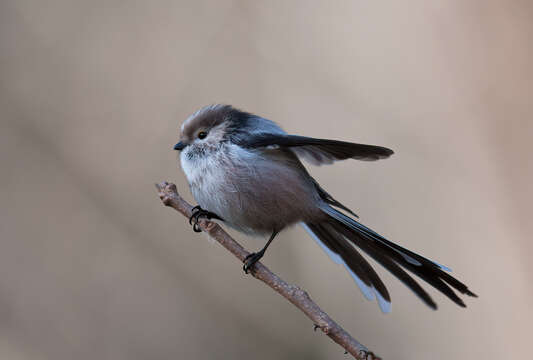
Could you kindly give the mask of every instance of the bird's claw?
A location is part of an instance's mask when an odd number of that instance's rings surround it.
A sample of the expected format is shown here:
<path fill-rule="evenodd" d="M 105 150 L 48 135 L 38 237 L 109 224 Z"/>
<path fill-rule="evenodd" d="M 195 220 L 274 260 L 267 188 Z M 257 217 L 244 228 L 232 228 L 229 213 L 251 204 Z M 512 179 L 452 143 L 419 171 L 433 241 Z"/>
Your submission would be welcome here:
<path fill-rule="evenodd" d="M 370 360 L 381 360 L 381 358 L 377 357 L 373 352 L 366 350 L 362 350 L 359 352 L 359 356 L 361 359 Z"/>
<path fill-rule="evenodd" d="M 259 252 L 257 253 L 251 253 L 245 257 L 244 261 L 243 270 L 246 274 L 254 267 L 255 263 L 263 257 L 264 253 L 263 252 Z"/>
<path fill-rule="evenodd" d="M 190 217 L 189 218 L 189 224 L 191 224 L 194 232 L 200 232 L 202 231 L 198 224 L 200 217 L 204 217 L 209 220 L 213 219 L 217 219 L 222 220 L 220 217 L 213 213 L 209 211 L 202 209 L 199 205 L 192 207 L 192 213 Z"/>
<path fill-rule="evenodd" d="M 189 224 L 192 224 L 192 220 L 197 214 L 198 213 L 202 210 L 200 206 L 198 204 L 191 209 L 191 213 L 192 213 L 190 217 L 189 218 Z"/>

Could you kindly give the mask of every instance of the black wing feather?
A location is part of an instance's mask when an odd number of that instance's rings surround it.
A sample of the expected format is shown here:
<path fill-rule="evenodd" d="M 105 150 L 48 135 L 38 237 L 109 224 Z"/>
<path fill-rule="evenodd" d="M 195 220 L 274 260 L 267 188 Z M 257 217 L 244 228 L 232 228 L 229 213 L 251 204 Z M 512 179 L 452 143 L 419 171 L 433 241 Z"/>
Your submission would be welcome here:
<path fill-rule="evenodd" d="M 321 139 L 294 135 L 263 133 L 248 137 L 240 142 L 241 146 L 248 148 L 275 147 L 275 146 L 291 148 L 297 155 L 317 165 L 331 163 L 337 160 L 343 160 L 351 158 L 359 160 L 372 161 L 389 157 L 394 153 L 392 150 L 381 146 L 361 144 L 335 140 Z"/>

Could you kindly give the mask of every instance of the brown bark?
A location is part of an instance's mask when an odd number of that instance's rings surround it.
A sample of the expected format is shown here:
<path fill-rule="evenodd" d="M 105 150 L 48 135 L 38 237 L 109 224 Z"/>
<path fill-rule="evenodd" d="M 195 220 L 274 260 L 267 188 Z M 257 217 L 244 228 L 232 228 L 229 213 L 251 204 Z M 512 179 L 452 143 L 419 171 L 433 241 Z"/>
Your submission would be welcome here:
<path fill-rule="evenodd" d="M 307 292 L 294 285 L 289 284 L 272 272 L 265 266 L 261 263 L 257 262 L 251 274 L 257 279 L 262 281 L 289 301 L 304 313 L 307 317 L 311 319 L 315 325 L 315 329 L 319 328 L 334 341 L 344 348 L 346 352 L 351 354 L 357 359 L 379 359 L 363 345 L 356 340 L 321 309 L 310 297 Z M 198 223 L 199 227 L 211 237 L 218 242 L 241 261 L 243 261 L 249 253 L 226 232 L 217 224 L 201 218 Z M 173 208 L 188 218 L 192 215 L 192 206 L 179 196 L 176 186 L 171 183 L 163 182 L 156 185 L 161 199 L 165 205 Z"/>

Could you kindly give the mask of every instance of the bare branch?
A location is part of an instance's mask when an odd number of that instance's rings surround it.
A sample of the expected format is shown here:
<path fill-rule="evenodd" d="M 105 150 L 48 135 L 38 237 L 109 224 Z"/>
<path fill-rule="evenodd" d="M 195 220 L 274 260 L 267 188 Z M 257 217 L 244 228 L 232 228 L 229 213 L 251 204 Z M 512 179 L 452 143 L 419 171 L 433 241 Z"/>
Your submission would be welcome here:
<path fill-rule="evenodd" d="M 251 274 L 257 279 L 262 281 L 284 297 L 304 313 L 307 317 L 311 319 L 315 325 L 315 330 L 319 328 L 329 337 L 357 359 L 373 360 L 379 360 L 376 356 L 354 338 L 326 314 L 309 296 L 307 292 L 294 285 L 289 284 L 273 273 L 265 266 L 261 263 L 257 262 Z M 201 218 L 198 223 L 199 227 L 211 237 L 218 242 L 241 261 L 243 261 L 249 253 L 226 232 L 217 224 Z M 192 206 L 179 196 L 176 186 L 171 183 L 163 182 L 156 185 L 161 199 L 165 205 L 173 208 L 188 218 L 192 215 Z"/>

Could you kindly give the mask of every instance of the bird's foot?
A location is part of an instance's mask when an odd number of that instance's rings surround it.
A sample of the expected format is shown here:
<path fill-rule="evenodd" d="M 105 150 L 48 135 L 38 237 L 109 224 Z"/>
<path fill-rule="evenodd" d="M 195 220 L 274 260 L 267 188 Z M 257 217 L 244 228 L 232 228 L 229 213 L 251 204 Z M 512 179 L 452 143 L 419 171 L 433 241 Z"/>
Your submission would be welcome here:
<path fill-rule="evenodd" d="M 254 266 L 256 262 L 260 260 L 263 256 L 264 255 L 264 251 L 260 251 L 256 253 L 252 253 L 248 254 L 244 260 L 243 271 L 247 274 Z"/>
<path fill-rule="evenodd" d="M 361 359 L 370 360 L 381 360 L 381 358 L 377 356 L 372 352 L 367 350 L 362 350 L 359 352 L 359 356 Z"/>
<path fill-rule="evenodd" d="M 189 223 L 193 226 L 193 231 L 196 232 L 201 232 L 201 230 L 198 224 L 200 217 L 204 217 L 209 220 L 214 219 L 222 220 L 219 216 L 209 211 L 203 209 L 198 205 L 192 208 L 192 214 L 189 219 Z"/>

